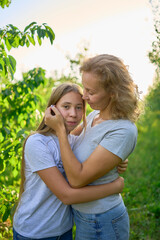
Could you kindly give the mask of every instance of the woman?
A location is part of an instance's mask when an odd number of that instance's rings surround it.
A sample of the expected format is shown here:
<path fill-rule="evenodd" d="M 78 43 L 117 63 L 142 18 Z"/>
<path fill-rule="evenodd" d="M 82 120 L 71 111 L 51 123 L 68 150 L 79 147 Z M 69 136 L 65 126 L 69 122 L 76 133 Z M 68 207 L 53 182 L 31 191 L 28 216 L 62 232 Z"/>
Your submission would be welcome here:
<path fill-rule="evenodd" d="M 66 180 L 64 171 L 60 156 L 58 139 L 53 130 L 46 126 L 43 119 L 35 133 L 31 135 L 26 139 L 23 150 L 22 173 L 22 179 L 19 204 L 14 215 L 13 228 L 13 240 L 31 239 L 56 240 L 54 239 L 68 240 L 72 240 L 72 213 L 69 205 L 79 203 L 86 202 L 107 196 L 121 191 L 123 187 L 123 179 L 121 178 L 112 183 L 99 186 L 89 186 L 78 189 L 73 189 Z M 83 116 L 83 121 L 85 124 L 85 102 L 82 98 L 82 90 L 78 85 L 72 84 L 63 84 L 53 90 L 48 105 L 49 106 L 54 103 L 63 116 L 66 128 L 64 128 L 72 148 L 77 137 L 75 137 L 68 134 L 80 123 Z"/>
<path fill-rule="evenodd" d="M 83 95 L 83 99 L 87 101 L 91 108 L 95 110 L 88 117 L 86 131 L 82 131 L 82 127 L 78 128 L 74 133 L 80 135 L 75 144 L 73 150 L 70 147 L 64 129 L 63 119 L 58 111 L 55 107 L 51 107 L 57 116 L 50 116 L 50 109 L 47 109 L 45 118 L 46 124 L 55 130 L 59 140 L 62 160 L 67 177 L 69 182 L 72 187 L 81 187 L 87 184 L 96 185 L 110 182 L 116 179 L 118 175 L 116 166 L 126 159 L 131 154 L 135 147 L 137 138 L 137 130 L 134 122 L 138 116 L 138 92 L 137 87 L 134 83 L 126 67 L 120 59 L 111 55 L 103 54 L 91 58 L 84 62 L 80 69 L 82 73 L 82 82 L 84 90 Z M 129 239 L 129 219 L 127 211 L 120 194 L 115 194 L 105 198 L 87 203 L 75 204 L 72 205 L 76 227 L 76 240 L 103 239 L 107 239 L 111 240 L 120 239 L 125 240 Z"/>

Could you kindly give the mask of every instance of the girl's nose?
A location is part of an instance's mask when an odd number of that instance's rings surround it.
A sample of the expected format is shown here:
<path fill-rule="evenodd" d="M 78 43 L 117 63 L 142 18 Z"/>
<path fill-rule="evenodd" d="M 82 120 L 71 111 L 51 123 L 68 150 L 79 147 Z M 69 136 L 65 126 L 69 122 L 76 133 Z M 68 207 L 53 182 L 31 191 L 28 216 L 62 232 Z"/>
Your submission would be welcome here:
<path fill-rule="evenodd" d="M 78 114 L 76 114 L 76 109 L 75 108 L 71 108 L 70 111 L 70 116 L 74 117 Z"/>

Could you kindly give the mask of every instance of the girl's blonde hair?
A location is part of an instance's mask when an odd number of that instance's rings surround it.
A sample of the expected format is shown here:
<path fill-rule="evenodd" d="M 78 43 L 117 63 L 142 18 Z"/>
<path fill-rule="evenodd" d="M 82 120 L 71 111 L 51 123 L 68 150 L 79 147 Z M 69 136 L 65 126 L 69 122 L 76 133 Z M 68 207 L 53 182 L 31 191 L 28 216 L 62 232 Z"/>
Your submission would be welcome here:
<path fill-rule="evenodd" d="M 58 86 L 59 87 L 54 88 L 52 92 L 46 108 L 47 108 L 52 105 L 54 105 L 65 95 L 70 92 L 74 92 L 79 94 L 82 96 L 83 96 L 83 92 L 82 88 L 78 85 L 73 83 L 64 83 Z M 24 190 L 25 174 L 25 165 L 24 152 L 25 144 L 29 136 L 34 135 L 32 134 L 39 133 L 45 135 L 47 135 L 51 133 L 52 132 L 53 134 L 53 129 L 49 128 L 46 124 L 45 126 L 44 118 L 44 116 L 36 131 L 28 136 L 25 140 L 24 144 L 23 145 L 22 159 L 21 170 L 21 180 L 19 198 L 19 200 Z M 83 126 L 85 129 L 86 125 L 86 104 L 85 100 L 82 99 L 83 103 Z"/>
<path fill-rule="evenodd" d="M 129 73 L 127 68 L 121 60 L 115 56 L 106 54 L 101 54 L 103 55 L 98 55 L 85 61 L 80 68 L 80 72 L 92 73 L 96 75 L 100 83 L 105 90 L 108 95 L 111 96 L 111 113 L 113 119 L 127 119 L 135 123 L 139 115 L 138 102 L 139 98 L 138 87 L 133 81 Z"/>

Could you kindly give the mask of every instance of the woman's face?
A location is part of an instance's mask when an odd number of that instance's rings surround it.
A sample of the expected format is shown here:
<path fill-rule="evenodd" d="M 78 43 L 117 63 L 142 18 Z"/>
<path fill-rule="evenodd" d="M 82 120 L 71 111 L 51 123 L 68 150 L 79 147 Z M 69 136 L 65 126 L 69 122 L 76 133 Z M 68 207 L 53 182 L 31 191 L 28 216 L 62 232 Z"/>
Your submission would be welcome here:
<path fill-rule="evenodd" d="M 83 116 L 83 102 L 82 98 L 80 94 L 75 92 L 70 92 L 66 94 L 57 102 L 56 106 L 58 110 L 59 110 L 62 115 L 63 116 L 66 127 L 69 132 L 73 130 L 80 122 Z"/>
<path fill-rule="evenodd" d="M 91 108 L 95 110 L 103 110 L 107 108 L 109 104 L 110 100 L 110 97 L 104 89 L 100 83 L 98 78 L 95 74 L 86 72 L 83 72 L 82 76 L 83 92 L 83 99 L 87 101 Z"/>

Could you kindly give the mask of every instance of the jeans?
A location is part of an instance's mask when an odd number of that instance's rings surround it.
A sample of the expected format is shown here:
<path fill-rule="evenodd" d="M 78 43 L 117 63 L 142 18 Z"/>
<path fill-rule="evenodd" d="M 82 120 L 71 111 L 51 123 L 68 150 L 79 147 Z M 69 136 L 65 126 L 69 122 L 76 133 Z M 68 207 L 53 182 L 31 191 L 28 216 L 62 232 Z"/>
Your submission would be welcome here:
<path fill-rule="evenodd" d="M 39 240 L 72 240 L 72 229 L 67 232 L 60 236 L 53 237 L 41 238 Z M 25 237 L 17 233 L 13 227 L 13 240 L 36 240 L 38 239 L 32 238 Z"/>
<path fill-rule="evenodd" d="M 76 240 L 128 240 L 129 238 L 129 219 L 127 211 L 123 201 L 120 204 L 104 213 L 96 214 L 86 214 L 73 209 L 74 219 L 76 226 Z"/>

